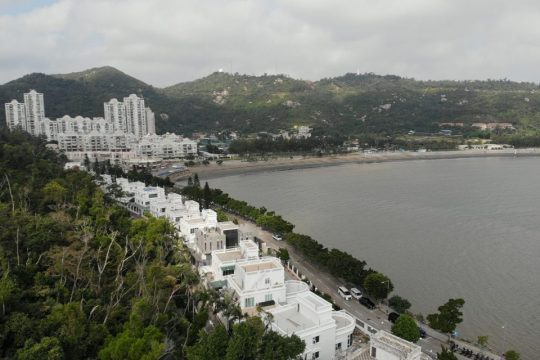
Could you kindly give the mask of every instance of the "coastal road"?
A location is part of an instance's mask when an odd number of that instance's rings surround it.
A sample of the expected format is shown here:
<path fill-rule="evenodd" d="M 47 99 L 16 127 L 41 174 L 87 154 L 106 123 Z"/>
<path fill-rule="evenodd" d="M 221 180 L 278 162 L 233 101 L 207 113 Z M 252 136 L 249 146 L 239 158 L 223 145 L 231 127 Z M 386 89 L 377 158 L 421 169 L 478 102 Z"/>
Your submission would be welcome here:
<path fill-rule="evenodd" d="M 308 260 L 297 254 L 295 250 L 284 241 L 277 241 L 273 239 L 271 233 L 263 230 L 251 222 L 238 218 L 240 230 L 246 233 L 250 233 L 264 241 L 268 247 L 277 250 L 280 248 L 286 248 L 289 252 L 292 264 L 321 291 L 330 295 L 336 304 L 347 311 L 359 320 L 376 329 L 382 329 L 386 331 L 391 332 L 392 323 L 387 320 L 388 313 L 392 311 L 383 304 L 378 309 L 371 310 L 363 306 L 354 298 L 348 301 L 344 300 L 337 292 L 338 285 L 346 285 L 329 274 L 316 267 Z M 441 349 L 441 344 L 448 348 L 448 344 L 446 335 L 440 333 L 426 326 L 421 326 L 426 332 L 428 336 L 424 339 L 420 339 L 418 343 L 422 348 L 423 352 L 435 359 L 437 354 Z M 469 359 L 458 354 L 456 354 L 459 359 Z M 474 351 L 479 352 L 480 350 L 468 345 Z M 500 358 L 498 356 L 491 354 L 495 360 Z M 457 342 L 461 345 L 465 345 L 465 343 Z"/>

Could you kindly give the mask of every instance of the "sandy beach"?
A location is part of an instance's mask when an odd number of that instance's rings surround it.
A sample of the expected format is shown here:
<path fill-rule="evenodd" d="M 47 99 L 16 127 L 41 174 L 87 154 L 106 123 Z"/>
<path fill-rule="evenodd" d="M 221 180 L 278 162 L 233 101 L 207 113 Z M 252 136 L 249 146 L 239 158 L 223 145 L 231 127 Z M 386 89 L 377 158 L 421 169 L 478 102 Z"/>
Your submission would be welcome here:
<path fill-rule="evenodd" d="M 191 167 L 190 171 L 170 177 L 172 181 L 182 181 L 192 174 L 197 173 L 201 179 L 208 179 L 226 176 L 251 173 L 265 171 L 278 171 L 340 165 L 355 163 L 359 164 L 398 161 L 427 160 L 487 157 L 509 157 L 540 156 L 540 148 L 531 148 L 529 149 L 481 150 L 447 151 L 427 152 L 384 152 L 368 154 L 360 153 L 333 155 L 320 157 L 296 156 L 292 158 L 286 157 L 282 157 L 265 161 L 251 161 L 231 160 L 225 161 L 220 165 L 213 162 L 209 165 L 202 165 Z"/>

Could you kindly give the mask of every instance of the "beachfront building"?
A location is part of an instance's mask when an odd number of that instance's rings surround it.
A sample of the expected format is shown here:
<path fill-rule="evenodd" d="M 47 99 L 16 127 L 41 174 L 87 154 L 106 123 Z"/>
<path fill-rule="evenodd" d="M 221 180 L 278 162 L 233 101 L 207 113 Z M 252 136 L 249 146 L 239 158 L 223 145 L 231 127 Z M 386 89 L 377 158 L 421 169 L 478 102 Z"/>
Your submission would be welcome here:
<path fill-rule="evenodd" d="M 371 359 L 384 360 L 419 360 L 423 358 L 420 346 L 400 338 L 385 331 L 381 330 L 370 336 L 370 342 L 369 355 Z"/>
<path fill-rule="evenodd" d="M 236 260 L 234 273 L 227 278 L 227 285 L 230 290 L 234 291 L 237 301 L 243 312 L 253 316 L 257 314 L 257 307 L 267 308 L 286 303 L 286 293 L 284 271 L 283 266 L 278 258 L 274 257 L 265 257 L 258 259 L 240 259 Z"/>
<path fill-rule="evenodd" d="M 174 158 L 183 158 L 190 155 L 197 155 L 197 142 L 194 141 L 175 134 L 167 133 L 163 135 L 149 134 L 143 137 L 137 144 L 135 148 L 138 155 L 142 157 L 167 159 Z"/>
<path fill-rule="evenodd" d="M 259 247 L 251 240 L 244 240 L 246 241 L 241 241 L 237 247 L 228 248 L 217 250 L 213 250 L 210 258 L 210 262 L 199 267 L 199 272 L 206 284 L 210 287 L 219 288 L 226 287 L 226 277 L 235 274 L 236 266 L 236 262 L 243 259 L 250 260 L 254 260 L 259 259 Z"/>
<path fill-rule="evenodd" d="M 295 334 L 305 342 L 306 346 L 303 356 L 307 359 L 334 359 L 338 355 L 345 352 L 352 344 L 352 335 L 355 328 L 355 319 L 344 311 L 334 311 L 330 303 L 310 291 L 306 283 L 299 281 L 286 281 L 286 303 L 268 310 L 272 317 L 272 329 L 282 335 L 289 336 Z"/>

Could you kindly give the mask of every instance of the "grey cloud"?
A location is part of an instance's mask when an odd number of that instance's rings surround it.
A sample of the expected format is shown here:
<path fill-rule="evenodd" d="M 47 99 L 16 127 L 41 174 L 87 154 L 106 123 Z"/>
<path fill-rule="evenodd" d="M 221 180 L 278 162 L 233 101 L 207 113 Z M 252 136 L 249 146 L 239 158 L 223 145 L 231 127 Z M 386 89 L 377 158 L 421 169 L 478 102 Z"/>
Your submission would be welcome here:
<path fill-rule="evenodd" d="M 93 66 L 111 65 L 158 87 L 201 77 L 219 68 L 235 72 L 254 74 L 278 72 L 313 80 L 354 71 L 358 68 L 363 72 L 390 73 L 423 79 L 449 79 L 506 78 L 525 81 L 540 81 L 540 72 L 536 65 L 540 59 L 540 29 L 536 24 L 540 14 L 540 4 L 526 0 L 506 1 L 424 0 L 352 0 L 333 1 L 313 0 L 220 1 L 173 0 L 60 0 L 55 3 L 23 14 L 0 16 L 0 37 L 3 47 L 0 57 L 0 83 L 30 72 L 58 73 L 81 70 Z M 0 9 L 6 6 L 4 0 L 0 0 Z"/>

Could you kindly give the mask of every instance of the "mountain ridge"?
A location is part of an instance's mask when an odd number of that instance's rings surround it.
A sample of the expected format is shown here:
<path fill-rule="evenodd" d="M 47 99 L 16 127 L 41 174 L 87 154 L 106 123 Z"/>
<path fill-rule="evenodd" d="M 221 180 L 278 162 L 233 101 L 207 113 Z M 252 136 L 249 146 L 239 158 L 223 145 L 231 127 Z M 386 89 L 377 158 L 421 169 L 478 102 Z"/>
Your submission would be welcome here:
<path fill-rule="evenodd" d="M 46 115 L 53 118 L 64 115 L 103 116 L 103 102 L 113 98 L 122 98 L 133 92 L 143 97 L 156 114 L 158 131 L 173 131 L 189 135 L 192 131 L 234 130 L 243 132 L 276 131 L 298 125 L 310 125 L 319 133 L 357 134 L 367 132 L 398 133 L 410 130 L 427 131 L 436 130 L 440 122 L 463 122 L 467 124 L 480 121 L 511 122 L 526 128 L 540 126 L 540 85 L 530 82 L 515 82 L 507 80 L 465 81 L 438 80 L 422 81 L 393 75 L 359 74 L 348 73 L 340 76 L 312 81 L 297 79 L 281 74 L 260 76 L 215 72 L 202 78 L 161 88 L 154 87 L 111 66 L 103 66 L 66 74 L 52 74 L 33 73 L 0 85 L 0 101 L 7 102 L 14 98 L 22 101 L 22 94 L 33 88 L 45 94 Z M 5 114 L 0 112 L 0 121 L 5 124 Z"/>

